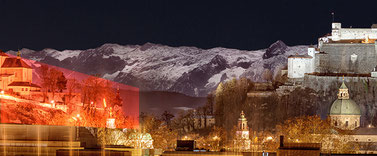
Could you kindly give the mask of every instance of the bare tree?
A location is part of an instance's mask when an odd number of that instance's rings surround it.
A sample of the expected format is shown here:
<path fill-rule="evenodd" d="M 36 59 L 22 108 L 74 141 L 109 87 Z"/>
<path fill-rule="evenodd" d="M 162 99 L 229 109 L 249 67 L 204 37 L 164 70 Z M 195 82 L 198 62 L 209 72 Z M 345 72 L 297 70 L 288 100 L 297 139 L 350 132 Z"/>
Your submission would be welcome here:
<path fill-rule="evenodd" d="M 58 91 L 62 92 L 62 90 L 66 89 L 66 85 L 67 81 L 63 73 L 63 72 L 60 71 L 54 68 L 51 68 L 46 65 L 42 65 L 41 67 L 42 79 L 42 87 L 44 94 L 44 101 L 46 101 L 47 92 L 51 92 L 52 94 L 52 99 L 54 99 L 55 95 L 56 92 Z"/>

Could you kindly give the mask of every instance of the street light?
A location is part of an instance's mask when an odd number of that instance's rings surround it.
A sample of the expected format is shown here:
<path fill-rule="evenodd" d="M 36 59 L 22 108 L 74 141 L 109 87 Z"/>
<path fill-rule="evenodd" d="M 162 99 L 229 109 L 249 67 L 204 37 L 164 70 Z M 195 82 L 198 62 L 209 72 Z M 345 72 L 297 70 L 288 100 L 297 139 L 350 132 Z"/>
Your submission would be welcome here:
<path fill-rule="evenodd" d="M 55 104 L 54 100 L 50 100 L 52 101 L 50 102 L 52 107 L 55 108 Z"/>

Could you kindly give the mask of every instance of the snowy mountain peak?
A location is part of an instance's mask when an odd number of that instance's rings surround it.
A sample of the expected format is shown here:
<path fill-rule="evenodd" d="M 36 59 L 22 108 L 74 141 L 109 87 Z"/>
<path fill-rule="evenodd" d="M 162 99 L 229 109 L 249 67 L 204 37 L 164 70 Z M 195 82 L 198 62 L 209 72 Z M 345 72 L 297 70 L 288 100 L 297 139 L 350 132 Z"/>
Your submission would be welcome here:
<path fill-rule="evenodd" d="M 142 45 L 131 45 L 105 44 L 97 48 L 84 50 L 66 50 L 60 51 L 52 49 L 44 49 L 40 51 L 35 51 L 27 49 L 21 49 L 22 57 L 92 75 L 97 73 L 107 79 L 126 84 L 138 87 L 143 91 L 170 91 L 182 93 L 193 96 L 205 96 L 211 91 L 217 87 L 218 83 L 234 78 L 247 77 L 255 81 L 263 81 L 260 76 L 267 67 L 274 73 L 282 67 L 286 65 L 287 56 L 296 53 L 301 53 L 308 46 L 298 46 L 288 47 L 281 41 L 277 41 L 271 45 L 268 49 L 264 50 L 249 51 L 217 47 L 210 49 L 202 49 L 194 47 L 172 47 L 164 45 L 149 43 Z M 7 53 L 15 54 L 14 50 Z"/>
<path fill-rule="evenodd" d="M 265 54 L 263 55 L 263 59 L 267 59 L 272 57 L 275 56 L 280 55 L 284 53 L 285 53 L 285 52 L 288 47 L 283 41 L 279 40 L 274 43 L 267 49 Z"/>

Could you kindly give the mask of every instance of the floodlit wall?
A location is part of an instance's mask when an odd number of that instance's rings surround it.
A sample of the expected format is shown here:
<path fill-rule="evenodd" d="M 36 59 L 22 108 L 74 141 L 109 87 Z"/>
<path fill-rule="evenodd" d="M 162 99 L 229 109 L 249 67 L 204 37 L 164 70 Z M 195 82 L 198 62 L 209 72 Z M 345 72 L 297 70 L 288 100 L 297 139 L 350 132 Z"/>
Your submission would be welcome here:
<path fill-rule="evenodd" d="M 341 23 L 333 23 L 332 26 L 332 40 L 336 41 L 343 40 L 363 39 L 364 39 L 367 37 L 371 39 L 377 39 L 377 29 L 375 28 L 341 28 Z"/>
<path fill-rule="evenodd" d="M 316 60 L 317 70 L 322 73 L 349 73 L 364 74 L 368 74 L 372 72 L 374 68 L 377 64 L 377 55 L 376 44 L 352 43 L 327 43 L 322 45 L 321 51 L 327 54 L 316 54 L 316 58 L 319 60 Z M 320 71 L 322 70 L 328 70 L 326 71 Z"/>
<path fill-rule="evenodd" d="M 310 72 L 312 68 L 312 59 L 308 58 L 292 57 L 290 58 L 288 58 L 288 77 L 291 78 L 300 78 L 304 77 L 304 74 Z"/>

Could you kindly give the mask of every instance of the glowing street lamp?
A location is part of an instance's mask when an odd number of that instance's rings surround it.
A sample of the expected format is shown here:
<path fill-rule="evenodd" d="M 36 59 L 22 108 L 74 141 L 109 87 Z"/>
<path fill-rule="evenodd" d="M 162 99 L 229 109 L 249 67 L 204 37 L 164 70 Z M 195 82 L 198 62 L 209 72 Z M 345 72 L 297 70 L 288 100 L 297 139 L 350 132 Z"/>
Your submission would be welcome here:
<path fill-rule="evenodd" d="M 54 100 L 50 100 L 52 101 L 50 102 L 52 107 L 55 108 L 55 104 Z"/>
<path fill-rule="evenodd" d="M 218 136 L 214 136 L 213 138 L 214 142 L 215 140 L 216 142 L 215 150 L 217 151 L 217 149 L 219 146 L 219 140 L 220 140 Z"/>
<path fill-rule="evenodd" d="M 186 136 L 184 136 L 183 140 L 188 140 L 188 137 Z"/>
<path fill-rule="evenodd" d="M 213 139 L 216 140 L 218 139 L 218 136 L 214 136 Z"/>
<path fill-rule="evenodd" d="M 3 89 L 0 93 L 3 94 L 4 94 L 4 90 Z"/>
<path fill-rule="evenodd" d="M 266 140 L 270 140 L 274 139 L 270 136 L 266 138 Z"/>

